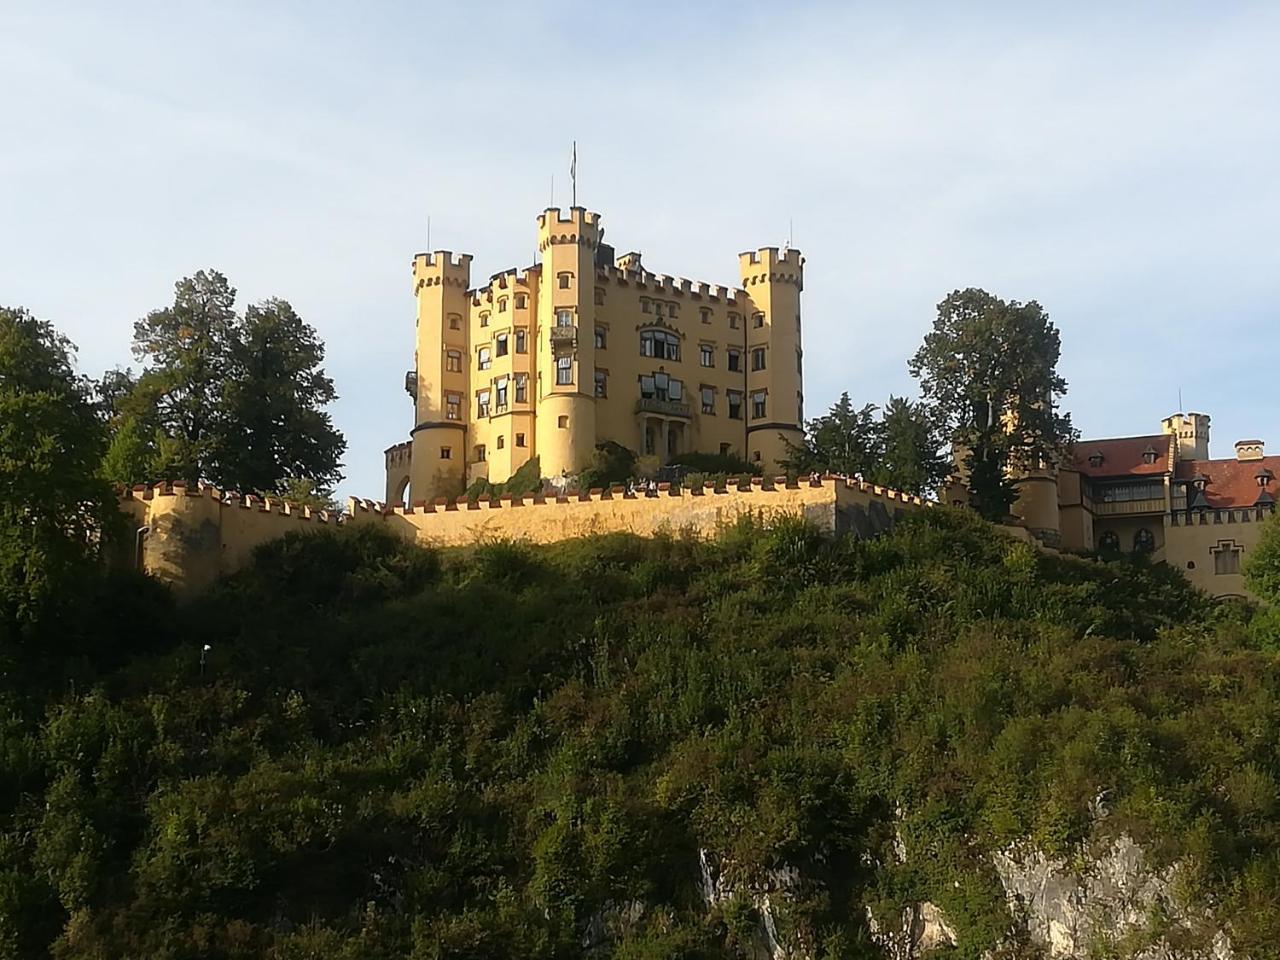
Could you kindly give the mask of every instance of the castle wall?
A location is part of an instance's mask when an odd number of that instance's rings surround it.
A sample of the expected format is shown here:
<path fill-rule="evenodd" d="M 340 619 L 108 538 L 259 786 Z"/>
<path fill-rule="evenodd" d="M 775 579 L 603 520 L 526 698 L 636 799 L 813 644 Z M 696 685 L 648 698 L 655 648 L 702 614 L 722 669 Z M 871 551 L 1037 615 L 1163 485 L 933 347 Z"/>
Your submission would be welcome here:
<path fill-rule="evenodd" d="M 792 484 L 756 480 L 746 488 L 682 490 L 662 485 L 650 494 L 625 494 L 622 488 L 559 496 L 537 496 L 473 502 L 440 499 L 424 507 L 408 508 L 352 499 L 343 524 L 378 524 L 409 540 L 432 546 L 462 546 L 493 537 L 541 543 L 611 532 L 625 532 L 644 536 L 689 531 L 707 538 L 746 515 L 766 523 L 786 516 L 803 517 L 823 531 L 869 538 L 888 530 L 901 514 L 927 505 L 919 498 L 828 476 Z M 249 563 L 254 548 L 293 531 L 311 531 L 338 524 L 338 516 L 253 497 L 227 500 L 213 488 L 200 487 L 189 492 L 181 483 L 126 490 L 119 506 L 134 521 L 134 529 L 147 528 L 136 564 L 186 598 L 197 594 Z"/>
<path fill-rule="evenodd" d="M 825 532 L 868 538 L 886 531 L 903 512 L 924 508 L 925 500 L 836 477 L 802 481 L 790 487 L 776 482 L 767 486 L 758 478 L 747 488 L 684 490 L 662 484 L 654 494 L 625 494 L 622 488 L 563 496 L 504 497 L 471 503 L 440 501 L 421 507 L 406 509 L 352 499 L 347 522 L 380 524 L 402 536 L 432 546 L 461 546 L 487 539 L 511 539 L 542 543 L 619 531 L 643 536 L 688 531 L 707 538 L 746 515 L 766 523 L 784 516 L 801 516 Z"/>
<path fill-rule="evenodd" d="M 1250 507 L 1172 513 L 1165 518 L 1163 559 L 1181 572 L 1197 587 L 1215 596 L 1251 596 L 1240 573 L 1216 573 L 1215 551 L 1222 549 L 1223 544 L 1239 548 L 1242 563 L 1259 541 L 1267 518 L 1271 516 L 1271 511 L 1265 508 Z"/>

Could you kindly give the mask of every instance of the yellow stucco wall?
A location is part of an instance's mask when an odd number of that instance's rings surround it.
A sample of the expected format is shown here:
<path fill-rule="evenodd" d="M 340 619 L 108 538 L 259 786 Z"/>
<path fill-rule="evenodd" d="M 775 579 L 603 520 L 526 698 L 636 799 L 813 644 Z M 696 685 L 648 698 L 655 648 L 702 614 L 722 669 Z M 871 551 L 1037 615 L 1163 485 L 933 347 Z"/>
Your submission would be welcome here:
<path fill-rule="evenodd" d="M 886 531 L 900 513 L 925 507 L 921 499 L 838 477 L 805 480 L 793 485 L 757 479 L 746 489 L 673 490 L 665 485 L 650 495 L 625 495 L 621 489 L 562 496 L 511 498 L 473 503 L 443 500 L 415 509 L 351 499 L 346 524 L 377 524 L 415 542 L 436 546 L 460 546 L 495 537 L 541 543 L 609 532 L 626 532 L 647 536 L 690 531 L 706 538 L 745 515 L 766 522 L 785 516 L 803 517 L 824 531 L 866 537 Z M 135 528 L 148 528 L 137 564 L 184 596 L 198 594 L 218 578 L 246 566 L 255 547 L 292 531 L 314 530 L 337 522 L 337 516 L 253 498 L 226 500 L 214 489 L 201 487 L 189 493 L 181 484 L 137 488 L 124 494 L 119 505 L 134 521 Z"/>
<path fill-rule="evenodd" d="M 1270 511 L 1251 508 L 1193 511 L 1190 516 L 1180 513 L 1165 518 L 1162 558 L 1173 567 L 1183 572 L 1194 585 L 1216 596 L 1252 596 L 1246 588 L 1243 576 L 1237 573 L 1217 574 L 1214 552 L 1226 545 L 1241 549 L 1241 563 L 1258 543 Z"/>
<path fill-rule="evenodd" d="M 798 250 L 763 248 L 739 255 L 739 287 L 735 289 L 650 273 L 636 254 L 597 258 L 605 239 L 600 215 L 579 206 L 566 211 L 550 207 L 537 217 L 538 265 L 496 274 L 485 284 L 471 288 L 470 256 L 441 251 L 417 255 L 412 268 L 418 309 L 414 385 L 416 391 L 409 501 L 457 496 L 476 477 L 501 483 L 530 458 L 538 455 L 543 477 L 572 476 L 587 464 L 597 443 L 610 439 L 643 455 L 652 437 L 659 460 L 667 460 L 663 437 L 674 452 L 732 453 L 774 472 L 785 455 L 783 436 L 798 441 L 803 417 L 800 294 L 803 287 L 803 258 Z M 640 377 L 662 373 L 681 382 L 684 394 L 677 403 L 640 409 Z M 645 329 L 671 333 L 680 340 L 679 359 L 641 355 L 640 339 Z M 570 383 L 557 383 L 556 358 L 569 358 Z M 400 482 L 399 466 L 388 462 L 389 501 Z M 756 417 L 752 394 L 764 396 L 764 413 Z M 730 417 L 730 393 L 738 396 L 738 417 Z M 752 351 L 762 351 L 763 369 L 755 369 Z M 524 399 L 517 399 L 516 378 L 525 380 Z M 488 391 L 488 415 L 481 413 L 481 395 Z M 730 350 L 737 355 L 737 369 L 729 370 Z M 561 313 L 572 321 L 564 329 L 556 321 Z M 597 396 L 597 373 L 602 377 L 603 396 Z M 504 381 L 507 403 L 497 402 Z M 711 391 L 704 410 L 702 389 Z"/>

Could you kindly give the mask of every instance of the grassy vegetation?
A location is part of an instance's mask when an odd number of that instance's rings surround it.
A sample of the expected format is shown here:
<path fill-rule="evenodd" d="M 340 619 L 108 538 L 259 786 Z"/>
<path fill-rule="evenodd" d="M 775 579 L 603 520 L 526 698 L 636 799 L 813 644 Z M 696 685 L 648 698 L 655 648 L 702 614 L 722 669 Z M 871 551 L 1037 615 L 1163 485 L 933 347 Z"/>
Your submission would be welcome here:
<path fill-rule="evenodd" d="M 813 932 L 822 957 L 872 957 L 864 906 L 885 917 L 906 901 L 938 902 L 960 935 L 954 957 L 978 958 L 1010 922 L 987 852 L 1022 839 L 1064 853 L 1093 830 L 1132 833 L 1158 861 L 1186 860 L 1187 895 L 1229 923 L 1234 943 L 1258 960 L 1280 955 L 1279 666 L 1253 639 L 1249 610 L 1213 606 L 1166 568 L 1052 558 L 1002 536 L 973 518 L 937 509 L 875 542 L 826 541 L 800 524 L 730 530 L 716 543 L 610 536 L 534 548 L 499 542 L 438 555 L 366 530 L 288 538 L 263 548 L 254 566 L 183 611 L 130 584 L 102 598 L 122 648 L 85 652 L 75 689 L 11 685 L 0 713 L 0 952 L 22 957 L 379 958 L 581 957 L 583 928 L 604 905 L 643 901 L 643 918 L 610 955 L 625 959 L 734 957 L 751 909 L 739 899 L 708 912 L 696 891 L 698 849 L 712 850 L 743 883 L 785 864 L 802 876 L 784 921 Z M 1111 814 L 1095 827 L 1090 810 L 1103 793 Z M 904 865 L 890 855 L 896 829 L 908 848 Z"/>

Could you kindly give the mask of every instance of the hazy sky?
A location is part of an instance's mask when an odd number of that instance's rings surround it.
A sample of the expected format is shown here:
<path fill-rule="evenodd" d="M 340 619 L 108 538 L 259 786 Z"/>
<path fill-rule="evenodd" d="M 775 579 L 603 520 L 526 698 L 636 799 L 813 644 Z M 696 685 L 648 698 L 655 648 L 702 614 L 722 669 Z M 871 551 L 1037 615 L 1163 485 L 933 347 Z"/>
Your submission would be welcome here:
<path fill-rule="evenodd" d="M 96 3 L 0 1 L 0 303 L 28 306 L 74 339 L 85 373 L 128 363 L 132 321 L 170 299 L 175 279 L 208 266 L 228 274 L 244 302 L 281 295 L 321 332 L 341 398 L 333 413 L 349 441 L 344 493 L 381 497 L 383 448 L 406 437 L 413 418 L 402 375 L 412 365 L 413 317 L 409 265 L 432 220 L 432 246 L 475 253 L 474 279 L 533 259 L 536 214 L 554 198 L 566 207 L 569 141 L 579 141 L 579 202 L 601 212 L 610 243 L 643 252 L 651 270 L 735 285 L 738 251 L 793 239 L 806 255 L 806 407 L 814 415 L 846 389 L 859 403 L 915 391 L 905 366 L 947 292 L 967 285 L 1042 303 L 1063 332 L 1068 407 L 1086 436 L 1149 432 L 1179 404 L 1213 414 L 1214 454 L 1227 457 L 1236 438 L 1259 435 L 1280 450 L 1276 381 L 1280 360 L 1280 3 L 634 3 Z"/>

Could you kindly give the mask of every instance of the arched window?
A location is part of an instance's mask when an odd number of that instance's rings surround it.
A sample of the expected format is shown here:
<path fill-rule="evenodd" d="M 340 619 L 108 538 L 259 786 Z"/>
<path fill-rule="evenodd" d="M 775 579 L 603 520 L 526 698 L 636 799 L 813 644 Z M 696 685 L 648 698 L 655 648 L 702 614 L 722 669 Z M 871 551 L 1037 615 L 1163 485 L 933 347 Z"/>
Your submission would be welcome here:
<path fill-rule="evenodd" d="M 525 309 L 527 306 L 527 295 L 523 293 L 518 293 L 515 297 L 515 309 Z"/>
<path fill-rule="evenodd" d="M 1149 553 L 1153 551 L 1155 547 L 1155 541 L 1154 536 L 1150 530 L 1146 528 L 1140 528 L 1135 532 L 1134 539 L 1134 551 L 1140 553 Z"/>
<path fill-rule="evenodd" d="M 1099 550 L 1105 553 L 1115 553 L 1120 551 L 1120 541 L 1118 535 L 1113 531 L 1105 531 L 1099 538 L 1098 542 Z"/>
<path fill-rule="evenodd" d="M 508 299 L 505 297 L 501 297 L 497 303 L 497 310 L 501 313 L 507 311 L 508 305 Z"/>

